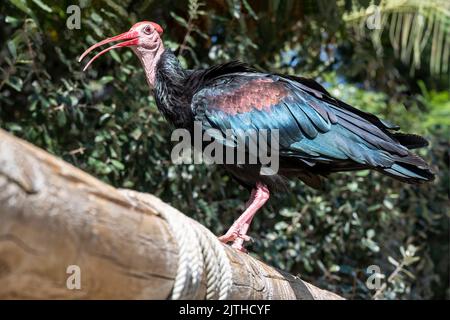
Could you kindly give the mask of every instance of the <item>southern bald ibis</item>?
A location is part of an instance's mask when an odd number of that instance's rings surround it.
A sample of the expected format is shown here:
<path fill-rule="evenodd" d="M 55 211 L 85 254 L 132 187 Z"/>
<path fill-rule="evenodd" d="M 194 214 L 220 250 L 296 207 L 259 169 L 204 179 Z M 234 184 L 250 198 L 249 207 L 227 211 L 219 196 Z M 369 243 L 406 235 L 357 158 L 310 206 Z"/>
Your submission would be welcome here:
<path fill-rule="evenodd" d="M 244 212 L 224 235 L 219 238 L 223 242 L 233 242 L 234 248 L 244 251 L 243 243 L 250 239 L 247 235 L 248 228 L 255 214 L 269 198 L 269 192 L 287 189 L 286 179 L 298 178 L 311 187 L 320 188 L 324 176 L 334 172 L 373 169 L 406 183 L 419 183 L 432 180 L 434 175 L 425 161 L 409 150 L 426 146 L 428 141 L 417 135 L 396 132 L 398 127 L 371 114 L 357 109 L 335 98 L 317 82 L 302 77 L 260 72 L 243 63 L 235 61 L 200 70 L 185 70 L 171 51 L 165 48 L 161 39 L 164 30 L 154 22 L 143 21 L 133 25 L 129 31 L 102 41 L 92 46 L 81 55 L 80 61 L 89 53 L 98 47 L 112 42 L 121 41 L 95 55 L 86 65 L 85 69 L 101 55 L 115 48 L 130 47 L 142 63 L 148 84 L 155 97 L 157 106 L 166 119 L 176 127 L 192 131 L 195 120 L 201 122 L 204 130 L 213 129 L 223 133 L 223 137 L 215 136 L 216 141 L 226 144 L 225 133 L 232 131 L 232 140 L 237 139 L 242 132 L 249 129 L 270 131 L 277 129 L 279 133 L 279 171 L 273 175 L 262 174 L 261 163 L 229 164 L 223 165 L 236 180 L 252 192 Z"/>

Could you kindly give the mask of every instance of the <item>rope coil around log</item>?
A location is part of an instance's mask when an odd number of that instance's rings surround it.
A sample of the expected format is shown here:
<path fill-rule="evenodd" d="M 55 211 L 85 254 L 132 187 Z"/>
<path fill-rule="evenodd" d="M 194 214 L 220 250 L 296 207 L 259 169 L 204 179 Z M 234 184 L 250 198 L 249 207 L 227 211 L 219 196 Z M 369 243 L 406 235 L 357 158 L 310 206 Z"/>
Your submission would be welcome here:
<path fill-rule="evenodd" d="M 171 300 L 188 299 L 192 299 L 197 297 L 204 274 L 206 279 L 206 299 L 211 300 L 223 300 L 227 299 L 232 283 L 232 270 L 223 244 L 219 241 L 215 235 L 202 225 L 178 211 L 167 205 L 167 210 L 158 211 L 162 218 L 167 221 L 179 248 L 179 254 L 177 271 L 171 295 Z M 151 207 L 153 202 L 157 201 L 164 205 L 161 200 L 148 194 L 145 194 L 130 190 L 122 189 L 121 193 L 125 195 L 129 200 L 137 199 Z"/>

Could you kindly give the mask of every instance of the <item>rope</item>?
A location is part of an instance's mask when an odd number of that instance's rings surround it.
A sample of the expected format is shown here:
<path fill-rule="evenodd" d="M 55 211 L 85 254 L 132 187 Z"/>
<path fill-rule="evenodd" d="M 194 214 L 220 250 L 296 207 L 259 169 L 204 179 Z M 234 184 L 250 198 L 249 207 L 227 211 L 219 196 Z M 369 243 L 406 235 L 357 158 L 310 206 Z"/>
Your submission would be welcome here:
<path fill-rule="evenodd" d="M 196 299 L 201 288 L 200 285 L 204 275 L 206 279 L 206 299 L 211 300 L 223 300 L 227 299 L 232 283 L 232 273 L 230 263 L 225 251 L 225 247 L 217 238 L 214 234 L 202 225 L 161 201 L 160 199 L 148 194 L 141 193 L 131 190 L 121 189 L 120 192 L 128 198 L 132 204 L 136 200 L 149 206 L 165 220 L 166 220 L 178 245 L 179 253 L 177 271 L 171 295 L 171 300 L 190 299 Z M 158 208 L 164 207 L 164 210 L 155 210 L 156 203 L 158 203 Z"/>

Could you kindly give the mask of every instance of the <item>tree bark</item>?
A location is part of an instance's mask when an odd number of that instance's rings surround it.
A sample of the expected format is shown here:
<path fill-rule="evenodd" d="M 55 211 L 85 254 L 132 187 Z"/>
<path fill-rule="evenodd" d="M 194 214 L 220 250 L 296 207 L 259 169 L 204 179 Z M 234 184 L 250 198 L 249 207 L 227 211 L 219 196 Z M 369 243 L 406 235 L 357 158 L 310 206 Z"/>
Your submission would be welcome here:
<path fill-rule="evenodd" d="M 152 195 L 146 195 L 146 201 L 151 202 L 151 206 L 130 200 L 123 193 L 40 149 L 0 130 L 0 299 L 7 299 L 166 299 L 170 296 L 177 270 L 178 246 L 165 219 L 161 218 L 161 212 L 176 210 Z M 268 266 L 247 254 L 241 253 L 226 245 L 226 254 L 232 267 L 232 284 L 228 299 L 343 299 L 338 295 L 318 288 L 294 276 Z M 192 298 L 205 299 L 205 279 L 197 296 Z"/>

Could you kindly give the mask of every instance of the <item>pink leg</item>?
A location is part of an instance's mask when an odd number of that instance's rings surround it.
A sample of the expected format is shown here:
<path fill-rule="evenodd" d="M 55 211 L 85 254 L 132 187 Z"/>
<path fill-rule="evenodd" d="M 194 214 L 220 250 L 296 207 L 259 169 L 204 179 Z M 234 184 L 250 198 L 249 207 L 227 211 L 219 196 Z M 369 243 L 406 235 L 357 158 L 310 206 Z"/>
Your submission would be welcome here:
<path fill-rule="evenodd" d="M 255 199 L 256 193 L 256 189 L 252 189 L 251 194 L 249 199 L 246 203 L 245 208 L 246 209 L 252 204 Z"/>
<path fill-rule="evenodd" d="M 253 189 L 250 199 L 247 203 L 246 209 L 242 215 L 237 219 L 226 233 L 226 234 L 220 237 L 219 236 L 219 240 L 225 243 L 233 241 L 232 247 L 237 249 L 241 251 L 245 251 L 243 244 L 245 241 L 249 241 L 251 239 L 246 234 L 249 228 L 251 222 L 254 216 L 259 209 L 266 203 L 269 198 L 269 190 L 264 184 L 258 183 L 256 185 L 256 189 Z"/>

